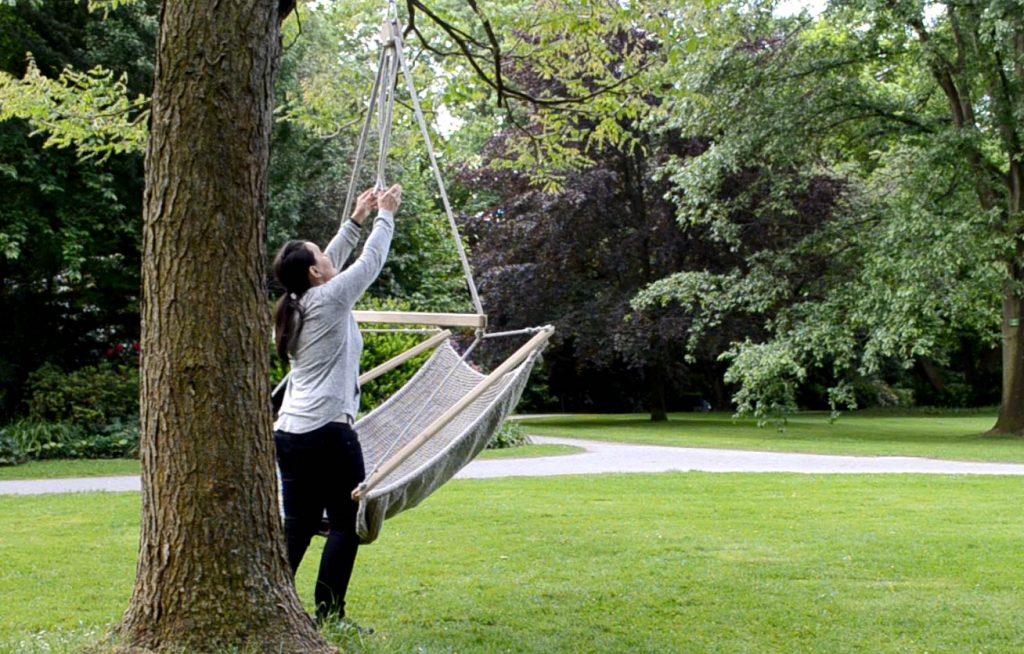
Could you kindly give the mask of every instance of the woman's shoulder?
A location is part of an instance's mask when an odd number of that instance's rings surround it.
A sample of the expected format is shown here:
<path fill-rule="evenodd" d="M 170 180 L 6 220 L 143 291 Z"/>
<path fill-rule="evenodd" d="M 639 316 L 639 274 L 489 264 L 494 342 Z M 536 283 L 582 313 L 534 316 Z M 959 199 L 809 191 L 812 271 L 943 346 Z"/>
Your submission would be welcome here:
<path fill-rule="evenodd" d="M 351 311 L 351 307 L 347 307 L 345 303 L 339 303 L 339 288 L 331 285 L 339 281 L 335 278 L 324 284 L 312 287 L 305 293 L 302 299 L 302 307 L 307 316 L 317 313 L 320 309 L 327 309 L 331 317 L 339 317 Z"/>
<path fill-rule="evenodd" d="M 302 302 L 303 309 L 308 310 L 312 309 L 321 304 L 325 301 L 325 292 L 326 284 L 319 285 L 310 287 L 303 295 Z"/>

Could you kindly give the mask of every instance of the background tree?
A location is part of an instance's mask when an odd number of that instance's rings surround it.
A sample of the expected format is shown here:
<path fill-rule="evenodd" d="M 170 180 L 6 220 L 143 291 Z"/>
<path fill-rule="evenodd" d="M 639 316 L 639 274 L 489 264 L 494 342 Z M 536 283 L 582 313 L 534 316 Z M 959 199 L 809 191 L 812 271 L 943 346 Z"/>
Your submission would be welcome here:
<path fill-rule="evenodd" d="M 924 4 L 841 3 L 819 18 L 774 16 L 771 4 L 739 6 L 727 3 L 708 10 L 692 7 L 688 18 L 706 27 L 703 43 L 674 55 L 681 90 L 666 106 L 667 123 L 686 134 L 707 136 L 711 145 L 698 158 L 671 161 L 664 172 L 674 181 L 683 228 L 705 230 L 717 239 L 748 252 L 745 262 L 723 276 L 693 269 L 665 279 L 638 297 L 637 306 L 675 302 L 700 309 L 708 326 L 733 311 L 770 319 L 771 339 L 740 342 L 730 351 L 730 379 L 740 384 L 739 405 L 761 415 L 793 408 L 796 391 L 816 371 L 825 370 L 833 400 L 852 403 L 852 379 L 878 375 L 888 367 L 947 360 L 967 340 L 985 344 L 997 338 L 999 294 L 1011 314 L 1016 302 L 1007 292 L 1016 273 L 1013 145 L 999 112 L 977 112 L 974 108 L 1014 97 L 1016 82 L 1001 90 L 984 81 L 1001 73 L 990 65 L 1008 54 L 1016 19 L 994 6 L 979 23 L 975 7 L 950 6 L 926 16 Z M 810 188 L 816 179 L 832 180 L 840 199 L 817 229 L 785 251 L 760 250 L 749 236 L 753 223 L 793 219 L 801 189 Z M 1021 359 L 1014 353 L 1016 318 L 1004 315 L 1004 395 L 997 431 L 1019 432 L 1013 373 Z M 788 274 L 817 260 L 821 272 L 807 283 L 792 284 Z M 760 180 L 742 193 L 729 193 L 731 180 L 744 171 Z M 992 44 L 993 56 L 968 47 L 967 38 Z M 950 62 L 959 67 L 953 90 L 947 83 Z M 972 101 L 949 103 L 950 89 Z M 969 107 L 974 118 L 961 120 Z M 737 220 L 741 212 L 755 221 Z"/>
<path fill-rule="evenodd" d="M 685 371 L 679 346 L 684 317 L 671 310 L 640 315 L 630 309 L 628 299 L 658 273 L 673 269 L 692 249 L 683 235 L 675 229 L 673 208 L 660 202 L 655 187 L 649 187 L 645 159 L 609 151 L 600 164 L 562 179 L 562 191 L 550 195 L 534 187 L 520 175 L 474 171 L 471 184 L 493 195 L 492 205 L 468 219 L 469 234 L 480 276 L 480 288 L 496 330 L 550 322 L 556 326 L 557 338 L 544 356 L 551 390 L 566 410 L 630 411 L 645 407 L 656 421 L 666 419 L 665 390 L 681 387 Z"/>
<path fill-rule="evenodd" d="M 152 84 L 152 56 L 156 25 L 156 2 L 141 3 L 112 12 L 105 22 L 89 15 L 84 4 L 59 1 L 44 3 L 24 2 L 0 5 L 0 159 L 0 293 L 0 303 L 9 324 L 0 334 L 0 418 L 9 418 L 25 410 L 26 379 L 31 372 L 49 362 L 68 371 L 98 361 L 112 344 L 138 341 L 138 273 L 142 175 L 142 155 L 113 149 L 90 151 L 94 158 L 85 162 L 71 151 L 47 145 L 54 133 L 38 133 L 43 121 L 73 123 L 63 135 L 82 132 L 82 116 L 69 107 L 67 87 L 56 82 L 66 67 L 72 67 L 86 92 L 109 98 L 103 90 L 120 77 L 98 72 L 95 77 L 81 77 L 100 63 L 127 74 L 119 98 L 147 92 Z M 24 77 L 51 84 L 21 83 Z M 128 111 L 129 121 L 138 116 Z"/>
<path fill-rule="evenodd" d="M 610 118 L 603 109 L 585 102 L 555 111 L 539 104 L 511 107 L 509 123 L 490 141 L 475 165 L 465 165 L 462 177 L 480 209 L 469 220 L 474 263 L 481 272 L 481 290 L 497 329 L 552 322 L 557 326 L 555 339 L 545 358 L 551 392 L 559 398 L 562 410 L 633 410 L 646 407 L 654 420 L 667 420 L 666 392 L 675 397 L 695 381 L 683 358 L 687 315 L 675 308 L 634 311 L 628 301 L 641 288 L 689 262 L 712 259 L 693 234 L 681 234 L 674 226 L 675 207 L 663 199 L 669 187 L 653 178 L 659 158 L 684 151 L 689 144 L 670 137 L 656 138 L 643 128 L 642 121 L 657 98 L 628 99 Z M 630 70 L 647 71 L 661 55 L 659 46 L 638 24 L 609 20 L 602 30 L 591 33 L 601 45 L 585 53 L 565 44 L 558 51 L 566 63 L 555 72 L 543 58 L 510 64 L 505 78 L 532 97 L 584 96 L 592 88 L 587 77 L 603 69 L 623 83 L 622 92 L 629 94 L 638 88 Z M 700 403 L 700 394 L 688 396 L 689 410 Z M 529 166 L 522 166 L 530 151 L 534 156 Z M 593 51 L 607 54 L 593 59 Z"/>

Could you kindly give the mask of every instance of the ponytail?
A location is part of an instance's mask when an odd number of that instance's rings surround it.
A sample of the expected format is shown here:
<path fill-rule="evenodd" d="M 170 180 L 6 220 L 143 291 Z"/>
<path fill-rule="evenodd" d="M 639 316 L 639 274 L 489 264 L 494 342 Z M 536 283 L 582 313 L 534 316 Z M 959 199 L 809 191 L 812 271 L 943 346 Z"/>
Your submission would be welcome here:
<path fill-rule="evenodd" d="M 275 311 L 275 344 L 278 357 L 287 365 L 290 360 L 289 351 L 291 344 L 295 342 L 301 332 L 304 321 L 304 314 L 298 299 L 293 299 L 292 293 L 286 293 L 278 300 Z"/>
<path fill-rule="evenodd" d="M 275 345 L 278 356 L 285 364 L 289 364 L 289 351 L 298 338 L 303 326 L 304 314 L 300 301 L 302 296 L 310 286 L 308 274 L 309 267 L 315 265 L 315 257 L 307 247 L 305 241 L 293 240 L 287 242 L 279 251 L 273 263 L 273 271 L 278 284 L 284 288 L 285 294 L 278 300 L 275 310 Z"/>

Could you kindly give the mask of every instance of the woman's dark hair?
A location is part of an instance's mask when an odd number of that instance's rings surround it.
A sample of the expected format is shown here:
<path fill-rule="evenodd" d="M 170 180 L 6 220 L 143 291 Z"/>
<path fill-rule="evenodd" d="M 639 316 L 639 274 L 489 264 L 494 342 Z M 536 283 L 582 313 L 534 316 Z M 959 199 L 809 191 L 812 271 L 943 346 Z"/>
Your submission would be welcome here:
<path fill-rule="evenodd" d="M 292 240 L 285 243 L 276 256 L 273 263 L 273 273 L 278 283 L 285 291 L 284 295 L 278 300 L 275 311 L 275 342 L 277 354 L 284 363 L 289 363 L 288 348 L 297 339 L 302 329 L 304 316 L 300 303 L 301 296 L 310 288 L 309 268 L 316 263 L 315 256 L 307 246 L 306 241 Z"/>

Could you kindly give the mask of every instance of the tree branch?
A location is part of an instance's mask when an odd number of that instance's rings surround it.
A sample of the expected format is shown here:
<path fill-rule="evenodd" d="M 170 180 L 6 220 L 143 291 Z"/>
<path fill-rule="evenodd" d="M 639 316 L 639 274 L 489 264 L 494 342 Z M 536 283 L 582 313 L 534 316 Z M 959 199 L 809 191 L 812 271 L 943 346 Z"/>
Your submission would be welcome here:
<path fill-rule="evenodd" d="M 503 73 L 502 62 L 505 57 L 498 39 L 489 20 L 482 14 L 475 0 L 466 0 L 470 7 L 480 19 L 488 39 L 486 44 L 439 16 L 420 0 L 406 0 L 410 18 L 405 30 L 415 34 L 424 48 L 440 56 L 451 56 L 431 46 L 415 22 L 415 13 L 418 9 L 440 28 L 458 47 L 459 54 L 467 61 L 477 77 L 496 92 L 498 106 L 508 108 L 508 99 L 515 99 L 539 107 L 559 107 L 575 104 L 580 104 L 620 87 L 647 70 L 649 65 L 642 66 L 636 71 L 608 85 L 599 87 L 592 92 L 576 96 L 547 98 L 537 97 L 508 84 Z M 491 60 L 489 67 L 493 67 L 493 75 L 487 73 L 479 55 L 473 49 L 486 50 Z"/>

